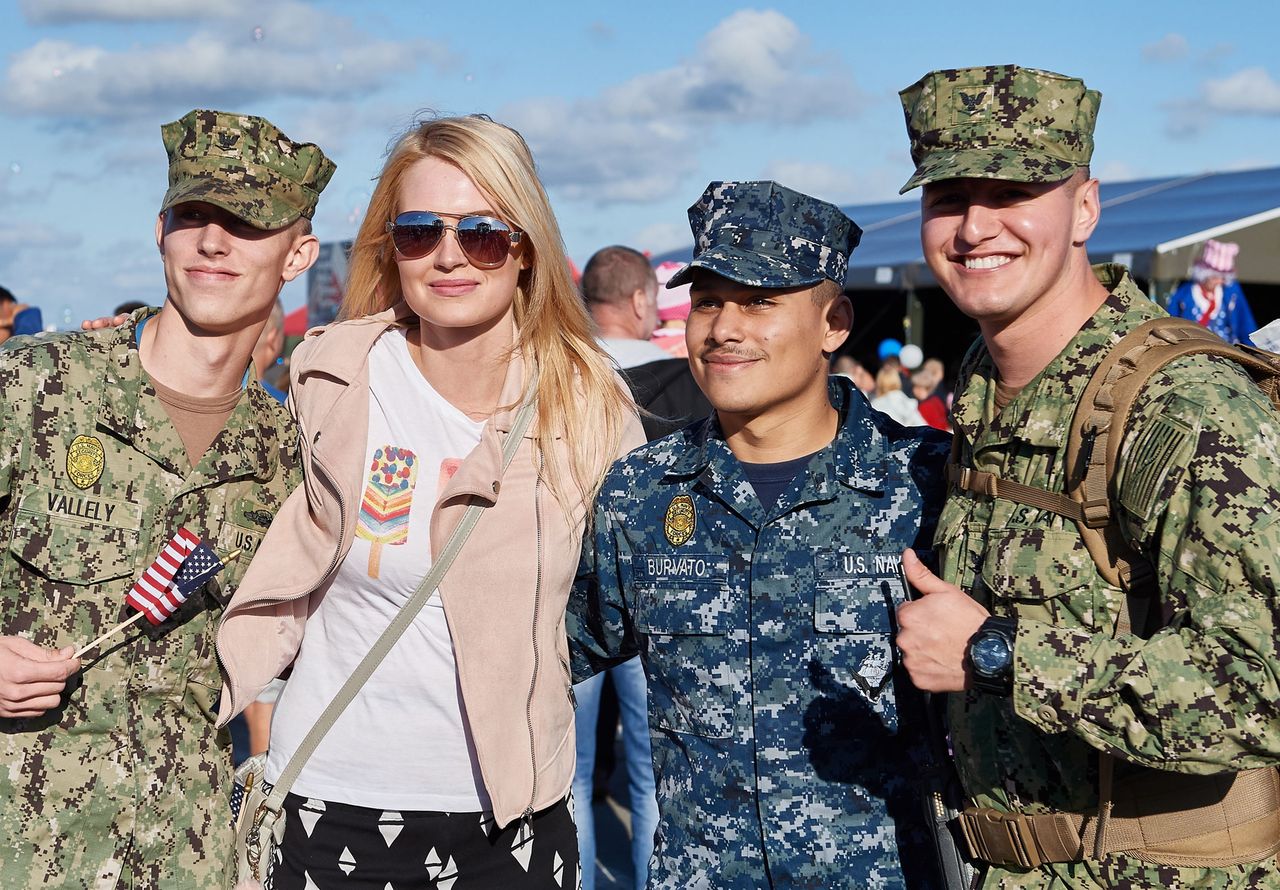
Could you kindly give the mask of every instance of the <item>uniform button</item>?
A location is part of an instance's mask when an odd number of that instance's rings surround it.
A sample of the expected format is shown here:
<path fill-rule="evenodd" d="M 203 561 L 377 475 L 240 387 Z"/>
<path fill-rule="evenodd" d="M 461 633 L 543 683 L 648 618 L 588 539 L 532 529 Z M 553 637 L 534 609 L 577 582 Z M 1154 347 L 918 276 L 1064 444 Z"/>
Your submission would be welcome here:
<path fill-rule="evenodd" d="M 1052 706 L 1044 705 L 1037 709 L 1037 715 L 1043 722 L 1055 722 L 1058 716 L 1056 711 Z"/>
<path fill-rule="evenodd" d="M 500 486 L 500 482 L 495 480 L 492 484 L 492 490 L 495 495 L 499 494 Z"/>

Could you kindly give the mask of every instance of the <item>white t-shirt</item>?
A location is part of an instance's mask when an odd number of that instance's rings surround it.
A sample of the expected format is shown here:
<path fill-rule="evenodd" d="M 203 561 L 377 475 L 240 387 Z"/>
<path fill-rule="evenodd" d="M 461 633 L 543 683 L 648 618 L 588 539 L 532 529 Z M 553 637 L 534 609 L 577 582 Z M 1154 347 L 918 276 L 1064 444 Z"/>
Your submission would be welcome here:
<path fill-rule="evenodd" d="M 673 357 L 660 347 L 646 340 L 619 338 L 598 338 L 598 342 L 620 369 L 626 369 L 656 361 L 669 359 Z"/>
<path fill-rule="evenodd" d="M 472 420 L 435 392 L 412 361 L 403 330 L 391 329 L 376 341 L 369 356 L 370 378 L 369 432 L 362 498 L 355 533 L 351 548 L 308 618 L 298 658 L 274 713 L 266 776 L 273 783 L 317 718 L 431 568 L 429 524 L 438 493 L 479 441 L 485 423 Z M 292 791 L 299 795 L 372 808 L 478 813 L 491 807 L 478 767 L 459 687 L 451 636 L 438 594 L 430 600 L 309 758 Z"/>

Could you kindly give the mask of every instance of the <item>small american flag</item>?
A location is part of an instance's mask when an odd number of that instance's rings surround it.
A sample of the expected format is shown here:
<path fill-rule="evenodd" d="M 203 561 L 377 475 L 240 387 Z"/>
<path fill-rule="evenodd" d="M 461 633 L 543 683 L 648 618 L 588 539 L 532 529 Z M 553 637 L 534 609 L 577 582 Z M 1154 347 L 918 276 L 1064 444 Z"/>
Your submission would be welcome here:
<path fill-rule="evenodd" d="M 135 583 L 126 596 L 126 603 L 143 613 L 147 620 L 154 625 L 159 625 L 176 611 L 186 600 L 190 594 L 224 567 L 212 550 L 188 529 L 182 528 L 166 545 L 162 552 Z"/>

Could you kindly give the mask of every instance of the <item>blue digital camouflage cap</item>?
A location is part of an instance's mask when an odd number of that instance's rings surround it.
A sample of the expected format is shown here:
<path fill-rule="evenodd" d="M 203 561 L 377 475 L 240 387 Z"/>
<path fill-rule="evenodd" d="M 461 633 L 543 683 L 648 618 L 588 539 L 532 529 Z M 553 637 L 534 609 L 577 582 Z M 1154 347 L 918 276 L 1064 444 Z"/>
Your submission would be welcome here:
<path fill-rule="evenodd" d="M 315 143 L 294 143 L 267 119 L 255 116 L 197 109 L 162 127 L 162 136 L 169 159 L 169 187 L 162 202 L 161 212 L 185 201 L 204 201 L 228 211 L 258 229 L 271 230 L 282 228 L 301 217 L 312 218 L 320 195 L 337 168 Z"/>
<path fill-rule="evenodd" d="M 1093 134 L 1102 94 L 1087 88 L 1080 79 L 1051 72 L 1011 65 L 935 70 L 900 92 L 916 172 L 901 189 L 902 193 L 928 183 L 959 178 L 980 178 L 1030 182 L 1058 182 L 1089 164 L 1094 147 Z"/>
<path fill-rule="evenodd" d="M 711 182 L 699 200 L 687 211 L 696 243 L 695 256 L 689 265 L 672 277 L 666 286 L 672 288 L 690 282 L 695 268 L 702 268 L 747 286 L 777 288 L 813 285 L 825 278 L 843 286 L 850 255 L 859 242 L 862 230 L 837 207 L 771 181 Z"/>

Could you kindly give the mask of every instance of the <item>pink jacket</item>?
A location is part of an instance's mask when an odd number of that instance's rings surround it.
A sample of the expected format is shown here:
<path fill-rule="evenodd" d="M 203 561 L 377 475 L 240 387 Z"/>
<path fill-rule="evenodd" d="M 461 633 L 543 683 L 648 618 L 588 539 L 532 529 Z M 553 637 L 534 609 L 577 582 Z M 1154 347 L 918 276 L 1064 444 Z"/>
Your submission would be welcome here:
<path fill-rule="evenodd" d="M 536 417 L 504 476 L 501 472 L 501 451 L 516 411 L 499 411 L 483 429 L 481 440 L 437 498 L 431 521 L 431 546 L 435 557 L 473 499 L 488 506 L 439 589 L 454 643 L 460 686 L 484 781 L 499 826 L 559 801 L 568 793 L 574 769 L 573 711 L 564 620 L 567 597 L 578 565 L 585 507 L 574 503 L 569 514 L 539 477 L 532 437 L 536 434 Z M 217 637 L 217 651 L 227 677 L 217 717 L 222 726 L 295 660 L 314 592 L 320 589 L 350 548 L 360 504 L 367 444 L 369 389 L 367 355 L 375 339 L 397 320 L 413 317 L 403 303 L 383 313 L 312 331 L 292 355 L 291 396 L 300 431 L 304 483 L 281 507 L 224 615 Z M 512 360 L 498 404 L 516 404 L 523 391 L 523 366 L 518 356 Z M 644 441 L 638 418 L 625 431 L 622 454 Z M 564 459 L 560 449 L 547 459 Z"/>

